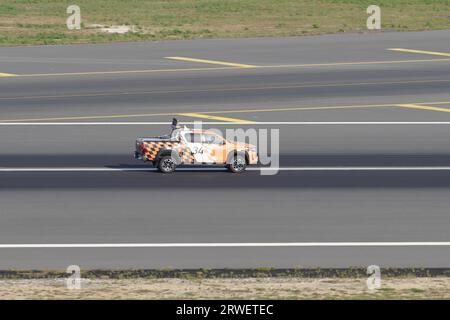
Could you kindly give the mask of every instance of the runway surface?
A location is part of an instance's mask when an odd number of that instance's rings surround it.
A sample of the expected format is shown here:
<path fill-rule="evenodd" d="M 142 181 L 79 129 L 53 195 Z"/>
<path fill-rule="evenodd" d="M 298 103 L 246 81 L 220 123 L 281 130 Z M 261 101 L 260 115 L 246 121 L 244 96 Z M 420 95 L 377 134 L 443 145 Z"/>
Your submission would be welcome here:
<path fill-rule="evenodd" d="M 379 265 L 383 267 L 450 267 L 450 31 L 415 33 L 381 33 L 289 38 L 175 41 L 94 45 L 0 48 L 0 72 L 11 75 L 0 78 L 0 268 L 64 268 L 74 263 L 86 268 L 207 268 L 272 266 L 277 267 L 337 267 Z M 234 128 L 278 129 L 280 137 L 280 173 L 271 176 L 261 175 L 257 167 L 243 174 L 233 176 L 220 168 L 180 171 L 170 175 L 162 175 L 132 158 L 135 137 L 159 135 L 168 131 L 168 123 L 174 116 L 185 123 L 200 120 L 218 123 L 205 126 L 221 129 Z M 388 50 L 392 48 L 416 49 L 427 53 Z M 246 124 L 227 121 L 254 121 Z"/>

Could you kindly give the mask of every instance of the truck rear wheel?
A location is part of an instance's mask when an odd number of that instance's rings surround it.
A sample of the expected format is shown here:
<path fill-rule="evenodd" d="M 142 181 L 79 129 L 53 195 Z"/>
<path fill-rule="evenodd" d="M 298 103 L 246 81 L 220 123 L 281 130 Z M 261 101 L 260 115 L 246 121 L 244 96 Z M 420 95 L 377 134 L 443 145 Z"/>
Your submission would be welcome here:
<path fill-rule="evenodd" d="M 230 156 L 227 166 L 228 170 L 233 173 L 239 173 L 245 171 L 247 165 L 245 155 L 243 154 L 238 154 L 240 153 Z"/>
<path fill-rule="evenodd" d="M 170 156 L 165 156 L 161 158 L 158 164 L 158 169 L 163 173 L 171 173 L 175 171 L 176 167 L 176 163 L 174 159 Z"/>

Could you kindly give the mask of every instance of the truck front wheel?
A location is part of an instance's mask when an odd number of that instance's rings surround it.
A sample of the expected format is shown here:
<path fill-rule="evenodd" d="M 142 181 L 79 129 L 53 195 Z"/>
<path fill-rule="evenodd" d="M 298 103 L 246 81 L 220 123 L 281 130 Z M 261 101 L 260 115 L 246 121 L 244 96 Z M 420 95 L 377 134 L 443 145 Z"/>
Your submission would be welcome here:
<path fill-rule="evenodd" d="M 247 165 L 245 155 L 243 154 L 238 153 L 231 156 L 230 157 L 227 163 L 227 167 L 230 172 L 235 173 L 239 173 L 245 171 Z"/>
<path fill-rule="evenodd" d="M 170 173 L 174 172 L 176 168 L 176 164 L 174 160 L 171 156 L 165 156 L 161 158 L 158 164 L 158 169 L 163 173 Z"/>

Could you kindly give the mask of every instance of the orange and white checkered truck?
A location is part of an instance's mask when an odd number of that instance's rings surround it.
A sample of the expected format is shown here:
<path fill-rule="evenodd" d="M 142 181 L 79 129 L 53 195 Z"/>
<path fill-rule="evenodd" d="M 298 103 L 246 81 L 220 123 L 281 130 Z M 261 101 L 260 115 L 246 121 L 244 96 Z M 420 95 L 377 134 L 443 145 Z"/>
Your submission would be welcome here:
<path fill-rule="evenodd" d="M 182 165 L 222 165 L 227 167 L 230 172 L 237 173 L 245 171 L 247 165 L 258 164 L 258 158 L 257 147 L 250 144 L 228 141 L 214 131 L 202 130 L 196 130 L 185 127 L 181 127 L 177 125 L 177 120 L 173 118 L 172 127 L 172 132 L 168 135 L 150 138 L 138 138 L 136 141 L 136 147 L 134 155 L 136 159 L 146 162 L 150 162 L 155 166 L 163 173 L 170 173 L 175 171 L 176 167 Z"/>

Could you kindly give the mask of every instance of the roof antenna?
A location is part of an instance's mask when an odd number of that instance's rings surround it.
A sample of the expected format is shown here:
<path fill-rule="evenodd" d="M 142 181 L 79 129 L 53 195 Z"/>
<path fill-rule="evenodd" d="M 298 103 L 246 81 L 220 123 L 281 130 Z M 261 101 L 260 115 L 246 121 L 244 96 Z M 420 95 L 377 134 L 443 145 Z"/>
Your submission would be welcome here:
<path fill-rule="evenodd" d="M 173 118 L 172 121 L 172 129 L 176 129 L 178 126 L 177 127 L 178 121 L 176 118 Z"/>

